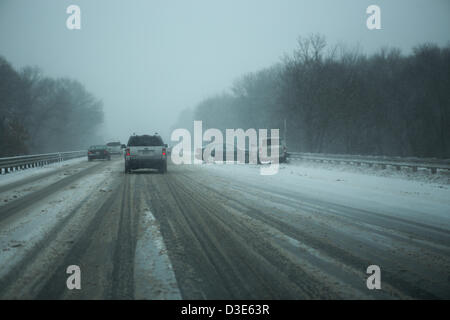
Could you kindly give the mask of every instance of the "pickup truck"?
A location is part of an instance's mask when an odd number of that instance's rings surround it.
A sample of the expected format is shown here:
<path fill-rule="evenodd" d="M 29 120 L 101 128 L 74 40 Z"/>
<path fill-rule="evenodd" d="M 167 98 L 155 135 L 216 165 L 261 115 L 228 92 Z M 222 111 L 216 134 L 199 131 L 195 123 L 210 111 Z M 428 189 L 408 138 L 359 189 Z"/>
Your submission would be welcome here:
<path fill-rule="evenodd" d="M 147 168 L 148 169 L 157 169 L 161 173 L 167 173 L 167 145 L 163 143 L 163 141 L 161 137 L 157 135 L 132 135 L 129 139 L 125 153 L 125 173 L 130 173 L 134 170 Z"/>

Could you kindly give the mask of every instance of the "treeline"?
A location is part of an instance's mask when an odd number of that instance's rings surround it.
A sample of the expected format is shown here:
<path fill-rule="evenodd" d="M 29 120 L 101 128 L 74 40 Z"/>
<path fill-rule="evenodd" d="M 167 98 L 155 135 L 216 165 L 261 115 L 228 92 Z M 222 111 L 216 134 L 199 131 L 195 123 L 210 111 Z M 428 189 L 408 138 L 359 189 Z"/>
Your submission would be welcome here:
<path fill-rule="evenodd" d="M 103 121 L 102 102 L 89 93 L 78 81 L 65 78 L 55 79 L 44 76 L 37 68 L 27 67 L 19 71 L 15 70 L 4 58 L 0 57 L 0 157 L 52 152 L 66 151 L 83 149 L 88 145 L 90 140 L 95 139 L 99 126 Z"/>
<path fill-rule="evenodd" d="M 234 83 L 230 92 L 208 98 L 191 110 L 186 110 L 180 117 L 176 127 L 192 128 L 192 120 L 203 120 L 204 127 L 225 128 L 279 128 L 283 135 L 285 120 L 287 125 L 286 141 L 290 151 L 345 154 L 433 157 L 450 158 L 450 44 L 443 48 L 430 44 L 416 46 L 410 55 L 404 55 L 397 49 L 382 49 L 378 53 L 368 56 L 341 46 L 328 46 L 323 36 L 313 35 L 306 38 L 299 38 L 297 49 L 276 65 L 261 71 L 245 75 Z"/>

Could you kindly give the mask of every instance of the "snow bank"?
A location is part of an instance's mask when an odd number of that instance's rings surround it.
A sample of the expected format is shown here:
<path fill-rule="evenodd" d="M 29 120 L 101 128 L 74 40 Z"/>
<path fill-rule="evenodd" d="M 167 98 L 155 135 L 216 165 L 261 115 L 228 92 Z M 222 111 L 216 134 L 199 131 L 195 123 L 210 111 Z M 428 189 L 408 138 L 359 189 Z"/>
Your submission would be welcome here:
<path fill-rule="evenodd" d="M 0 174 L 0 186 L 2 186 L 13 183 L 19 180 L 24 179 L 35 176 L 44 174 L 50 172 L 55 171 L 60 168 L 77 164 L 88 160 L 85 156 L 80 158 L 70 159 L 70 160 L 54 163 L 49 164 L 42 167 L 29 168 L 27 169 L 14 171 L 10 173 L 6 174 Z"/>
<path fill-rule="evenodd" d="M 230 178 L 243 185 L 248 184 L 278 193 L 284 193 L 299 199 L 312 199 L 323 202 L 348 206 L 353 208 L 397 216 L 437 226 L 450 228 L 450 192 L 449 185 L 442 176 L 438 179 L 410 179 L 408 175 L 400 174 L 393 176 L 374 175 L 372 171 L 365 171 L 361 168 L 352 172 L 344 168 L 333 166 L 324 167 L 300 162 L 295 162 L 287 164 L 281 164 L 278 174 L 271 176 L 263 176 L 259 174 L 259 166 L 234 164 L 230 165 L 204 164 L 199 167 L 213 174 Z"/>

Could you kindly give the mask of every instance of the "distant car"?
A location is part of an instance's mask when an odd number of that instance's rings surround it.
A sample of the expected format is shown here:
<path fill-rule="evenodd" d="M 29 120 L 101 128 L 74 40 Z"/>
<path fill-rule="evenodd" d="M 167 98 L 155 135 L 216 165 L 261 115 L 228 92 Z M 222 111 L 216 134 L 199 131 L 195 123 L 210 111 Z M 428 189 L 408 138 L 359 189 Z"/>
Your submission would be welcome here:
<path fill-rule="evenodd" d="M 108 150 L 110 154 L 122 154 L 122 146 L 120 142 L 109 142 L 111 143 L 107 143 Z"/>
<path fill-rule="evenodd" d="M 222 145 L 218 144 L 213 144 L 211 147 L 211 159 L 204 159 L 204 153 L 206 146 L 196 151 L 195 158 L 203 160 L 208 162 L 211 161 L 227 161 L 227 154 L 229 154 L 228 161 L 239 162 L 238 154 L 241 153 L 244 155 L 244 163 L 249 163 L 249 150 L 245 149 L 243 150 L 239 149 L 236 145 L 223 143 Z M 222 152 L 222 159 L 216 158 L 216 152 Z"/>
<path fill-rule="evenodd" d="M 92 145 L 94 146 L 90 146 L 88 150 L 88 161 L 91 161 L 96 159 L 111 160 L 111 156 L 106 145 Z"/>
<path fill-rule="evenodd" d="M 244 162 L 249 164 L 250 160 L 250 152 L 247 148 L 242 150 L 237 147 L 236 145 L 223 143 L 223 145 L 213 145 L 211 153 L 211 159 L 204 159 L 204 153 L 206 146 L 204 146 L 200 149 L 196 150 L 195 155 L 195 159 L 200 159 L 206 161 L 216 161 L 221 160 L 226 161 L 226 154 L 230 153 L 229 157 L 231 161 L 238 162 L 238 151 L 244 154 Z M 287 149 L 282 139 L 279 138 L 278 145 L 274 145 L 274 149 L 278 150 L 279 158 L 279 163 L 286 162 L 287 156 Z M 257 163 L 259 164 L 267 162 L 263 159 L 259 159 L 262 152 L 262 145 L 257 147 Z M 267 153 L 270 154 L 272 146 L 273 139 L 267 138 L 269 139 L 262 140 L 262 144 L 266 140 L 267 149 Z M 216 159 L 215 154 L 216 150 L 222 150 L 223 159 Z"/>
<path fill-rule="evenodd" d="M 160 173 L 167 173 L 167 145 L 165 145 L 162 139 L 159 135 L 132 135 L 129 139 L 125 153 L 125 173 L 130 173 L 134 170 L 146 168 L 153 169 L 158 169 Z"/>

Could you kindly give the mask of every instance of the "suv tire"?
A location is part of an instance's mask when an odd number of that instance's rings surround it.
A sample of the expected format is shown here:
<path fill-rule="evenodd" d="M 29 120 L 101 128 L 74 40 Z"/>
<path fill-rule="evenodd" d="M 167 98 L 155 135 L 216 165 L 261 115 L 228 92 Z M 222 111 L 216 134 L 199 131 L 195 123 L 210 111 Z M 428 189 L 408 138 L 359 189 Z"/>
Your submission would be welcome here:
<path fill-rule="evenodd" d="M 159 172 L 163 174 L 167 173 L 167 161 L 163 161 L 165 162 L 162 162 L 160 168 L 159 167 Z"/>

